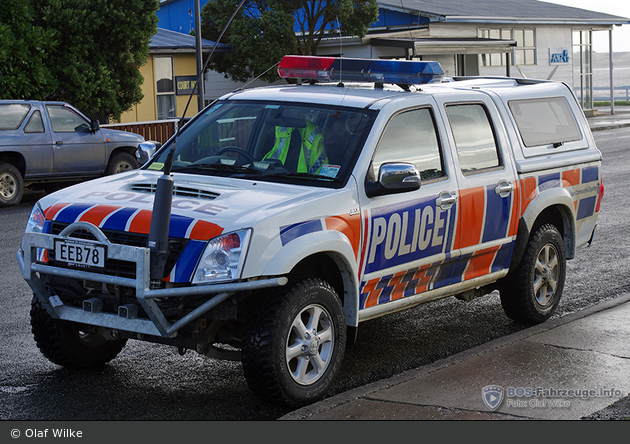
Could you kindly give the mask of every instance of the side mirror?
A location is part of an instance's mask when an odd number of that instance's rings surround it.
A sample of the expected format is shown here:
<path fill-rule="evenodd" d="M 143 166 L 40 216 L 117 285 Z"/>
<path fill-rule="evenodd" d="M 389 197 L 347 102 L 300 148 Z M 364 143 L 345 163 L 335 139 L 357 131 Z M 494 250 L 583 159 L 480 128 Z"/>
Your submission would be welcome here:
<path fill-rule="evenodd" d="M 146 164 L 149 160 L 155 153 L 158 147 L 156 142 L 150 141 L 145 141 L 140 143 L 136 152 L 136 157 L 140 166 Z"/>
<path fill-rule="evenodd" d="M 100 125 L 98 120 L 92 120 L 91 123 L 90 127 L 90 131 L 93 133 L 97 132 L 100 129 Z"/>
<path fill-rule="evenodd" d="M 378 181 L 367 180 L 365 188 L 368 197 L 374 197 L 384 195 L 413 191 L 419 189 L 421 185 L 420 173 L 415 165 L 406 163 L 387 163 L 380 166 Z"/>

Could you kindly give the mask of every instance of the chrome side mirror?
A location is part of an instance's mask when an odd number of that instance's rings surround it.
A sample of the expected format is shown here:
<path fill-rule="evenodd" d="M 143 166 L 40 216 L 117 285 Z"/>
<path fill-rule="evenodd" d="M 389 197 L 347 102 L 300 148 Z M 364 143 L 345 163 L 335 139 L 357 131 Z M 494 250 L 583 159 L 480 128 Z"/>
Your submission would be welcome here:
<path fill-rule="evenodd" d="M 149 160 L 155 153 L 157 151 L 158 147 L 157 143 L 152 141 L 145 141 L 140 143 L 136 152 L 136 157 L 140 166 L 146 164 Z"/>
<path fill-rule="evenodd" d="M 370 197 L 412 191 L 419 189 L 421 185 L 420 173 L 415 165 L 407 163 L 387 163 L 380 166 L 378 181 L 367 180 L 366 185 L 366 194 Z"/>

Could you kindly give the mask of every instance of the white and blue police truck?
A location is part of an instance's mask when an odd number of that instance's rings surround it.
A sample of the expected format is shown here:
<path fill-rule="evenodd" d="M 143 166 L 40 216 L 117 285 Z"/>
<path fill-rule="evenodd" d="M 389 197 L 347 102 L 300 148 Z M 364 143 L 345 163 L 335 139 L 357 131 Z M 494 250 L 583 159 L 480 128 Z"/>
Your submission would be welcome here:
<path fill-rule="evenodd" d="M 94 180 L 44 196 L 33 207 L 17 257 L 24 277 L 34 293 L 30 315 L 35 341 L 46 358 L 63 367 L 86 368 L 103 365 L 116 357 L 129 339 L 166 344 L 213 358 L 241 360 L 247 384 L 259 398 L 293 407 L 314 402 L 327 394 L 361 322 L 449 296 L 469 300 L 498 290 L 506 316 L 515 320 L 538 324 L 551 317 L 561 298 L 568 259 L 593 239 L 603 193 L 601 157 L 580 107 L 568 85 L 558 82 L 508 78 L 445 78 L 439 64 L 432 62 L 285 56 L 277 68 L 281 77 L 299 79 L 297 83 L 231 92 L 205 108 L 156 153 L 145 143 L 139 152 L 147 162 L 137 170 Z"/>

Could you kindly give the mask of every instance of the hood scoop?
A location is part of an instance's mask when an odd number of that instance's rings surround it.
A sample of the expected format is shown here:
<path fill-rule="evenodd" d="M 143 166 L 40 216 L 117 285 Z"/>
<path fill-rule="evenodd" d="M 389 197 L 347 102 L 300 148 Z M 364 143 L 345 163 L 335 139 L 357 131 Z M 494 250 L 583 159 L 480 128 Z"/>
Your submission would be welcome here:
<path fill-rule="evenodd" d="M 186 187 L 174 185 L 173 190 L 173 196 L 192 198 L 214 200 L 220 195 L 214 192 L 190 187 Z M 156 194 L 156 184 L 148 183 L 138 183 L 130 185 L 131 190 L 135 192 L 139 192 L 152 194 Z"/>

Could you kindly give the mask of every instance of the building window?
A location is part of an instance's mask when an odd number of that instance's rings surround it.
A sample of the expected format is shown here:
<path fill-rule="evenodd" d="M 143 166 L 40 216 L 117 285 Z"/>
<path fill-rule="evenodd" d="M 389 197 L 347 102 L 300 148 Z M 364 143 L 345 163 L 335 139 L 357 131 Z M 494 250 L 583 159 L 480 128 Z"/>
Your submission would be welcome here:
<path fill-rule="evenodd" d="M 515 40 L 517 45 L 512 51 L 511 64 L 516 66 L 529 65 L 536 65 L 536 57 L 535 34 L 533 29 L 519 29 L 503 28 L 501 29 L 479 29 L 478 34 L 480 38 L 492 39 Z M 505 53 L 494 53 L 492 54 L 481 54 L 481 62 L 482 66 L 507 66 L 507 57 Z"/>
<path fill-rule="evenodd" d="M 175 94 L 175 89 L 173 63 L 173 57 L 155 57 L 155 64 L 156 87 L 157 99 L 157 118 L 160 120 L 176 117 Z"/>

